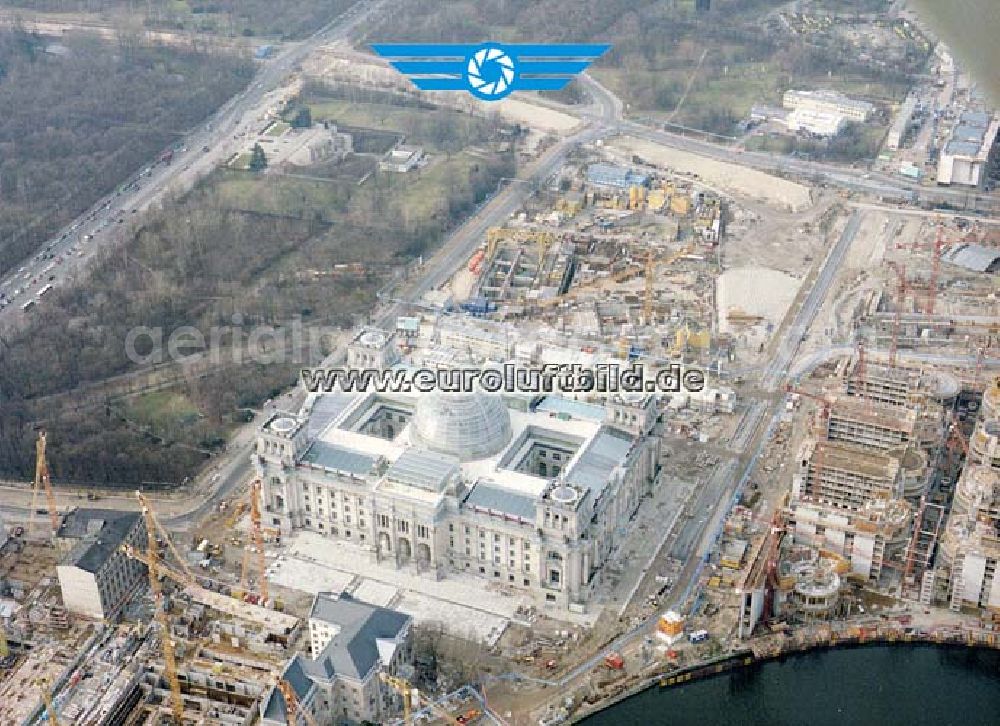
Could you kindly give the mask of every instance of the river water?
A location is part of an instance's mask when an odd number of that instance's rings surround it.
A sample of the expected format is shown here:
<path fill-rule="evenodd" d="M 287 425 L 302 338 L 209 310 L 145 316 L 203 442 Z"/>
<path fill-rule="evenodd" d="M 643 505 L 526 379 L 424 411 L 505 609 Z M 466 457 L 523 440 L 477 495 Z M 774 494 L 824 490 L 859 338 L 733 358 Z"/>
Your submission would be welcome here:
<path fill-rule="evenodd" d="M 736 671 L 679 687 L 650 689 L 582 722 L 587 726 L 666 725 L 729 726 L 917 726 L 971 726 L 1000 724 L 1000 652 L 953 647 L 909 644 L 817 651 Z"/>

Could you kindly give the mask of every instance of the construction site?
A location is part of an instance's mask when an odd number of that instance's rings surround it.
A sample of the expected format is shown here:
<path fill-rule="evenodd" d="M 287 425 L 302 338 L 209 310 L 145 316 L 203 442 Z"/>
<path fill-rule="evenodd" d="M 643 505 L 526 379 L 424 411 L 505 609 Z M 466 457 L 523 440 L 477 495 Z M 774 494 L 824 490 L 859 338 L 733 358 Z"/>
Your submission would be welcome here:
<path fill-rule="evenodd" d="M 181 494 L 114 494 L 96 487 L 74 498 L 51 480 L 45 430 L 37 430 L 34 483 L 10 492 L 10 514 L 0 521 L 0 724 L 309 726 L 346 723 L 563 724 L 651 685 L 671 686 L 789 652 L 845 642 L 924 640 L 996 646 L 1000 615 L 1000 516 L 999 239 L 993 219 L 919 209 L 658 144 L 629 124 L 569 147 L 539 178 L 501 180 L 532 188 L 521 203 L 469 225 L 380 291 L 378 308 L 336 336 L 345 341 L 323 363 L 388 372 L 615 365 L 698 374 L 702 386 L 666 391 L 485 392 L 283 391 L 260 407 L 229 445 L 230 468 L 217 463 Z M 371 57 L 332 43 L 303 62 L 305 78 L 411 94 L 404 78 Z M 334 127 L 295 130 L 270 122 L 246 141 L 261 142 L 284 168 L 348 155 L 352 137 Z M 520 161 L 535 162 L 584 123 L 566 106 L 507 99 L 496 113 L 526 126 Z M 292 271 L 290 279 L 363 278 L 368 262 Z M 422 150 L 396 145 L 385 160 L 394 174 L 420 175 Z M 476 107 L 463 96 L 446 101 L 461 112 Z M 245 148 L 225 163 L 249 164 Z"/>
<path fill-rule="evenodd" d="M 395 319 L 394 329 L 361 328 L 347 347 L 348 361 L 383 366 L 615 361 L 679 364 L 708 372 L 704 390 L 629 399 L 548 395 L 486 408 L 489 417 L 448 421 L 434 400 L 313 393 L 298 411 L 276 411 L 259 427 L 257 471 L 241 492 L 183 531 L 167 531 L 149 498 L 138 492 L 133 508 L 59 507 L 49 477 L 44 430 L 38 434 L 31 517 L 4 529 L 0 589 L 2 722 L 83 724 L 417 722 L 468 723 L 525 708 L 550 724 L 651 682 L 668 682 L 724 658 L 754 659 L 854 635 L 842 629 L 877 614 L 899 620 L 893 638 L 940 637 L 941 627 L 972 616 L 990 633 L 1000 598 L 988 585 L 997 557 L 1000 382 L 989 369 L 997 329 L 990 274 L 963 263 L 969 246 L 989 241 L 983 230 L 941 221 L 865 213 L 810 333 L 800 337 L 793 381 L 769 396 L 750 381 L 784 335 L 783 320 L 803 280 L 755 300 L 739 290 L 756 276 L 743 262 L 763 235 L 752 209 L 653 166 L 620 166 L 594 157 L 569 163 L 504 226 L 492 228 L 454 276 Z M 542 509 L 573 507 L 590 496 L 635 503 L 619 536 L 590 561 L 591 579 L 575 580 L 576 544 L 560 550 L 528 533 Z M 796 219 L 816 238 L 797 254 L 819 254 L 819 241 L 848 234 L 844 214 L 826 200 Z M 559 684 L 560 704 L 529 681 L 507 680 L 476 688 L 452 673 L 470 658 L 487 668 Z M 650 469 L 635 469 L 633 494 L 609 467 L 623 451 L 646 451 Z M 470 645 L 433 656 L 421 644 L 449 612 L 443 638 Z M 740 456 L 757 445 L 761 456 L 732 489 Z M 497 542 L 496 558 L 471 549 L 484 533 Z M 609 651 L 604 644 L 630 626 L 640 633 Z M 433 512 L 451 496 L 460 517 L 450 520 Z M 563 683 L 561 677 L 589 659 L 595 665 Z M 302 483 L 282 473 L 288 456 Z M 765 426 L 769 400 L 776 402 L 773 425 Z"/>

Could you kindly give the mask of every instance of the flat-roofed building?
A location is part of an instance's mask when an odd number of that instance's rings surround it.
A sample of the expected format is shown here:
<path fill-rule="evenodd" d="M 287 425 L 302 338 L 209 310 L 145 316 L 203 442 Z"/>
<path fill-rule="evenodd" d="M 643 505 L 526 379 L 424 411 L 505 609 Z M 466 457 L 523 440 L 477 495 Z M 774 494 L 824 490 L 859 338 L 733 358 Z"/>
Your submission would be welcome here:
<path fill-rule="evenodd" d="M 62 539 L 77 540 L 72 548 L 56 569 L 64 605 L 67 611 L 86 617 L 102 620 L 114 617 L 126 601 L 128 596 L 145 577 L 147 568 L 142 563 L 127 556 L 121 550 L 122 545 L 127 544 L 144 548 L 147 540 L 145 522 L 140 512 L 103 509 L 76 509 L 67 515 L 57 534 Z"/>
<path fill-rule="evenodd" d="M 826 434 L 827 439 L 861 445 L 883 450 L 894 448 L 912 440 L 917 420 L 917 412 L 915 408 L 905 408 L 863 400 L 848 396 L 841 396 L 836 399 L 830 407 Z"/>
<path fill-rule="evenodd" d="M 950 185 L 954 184 L 979 188 L 985 184 L 989 164 L 994 155 L 993 151 L 1000 126 L 1000 118 L 980 113 L 966 113 L 961 116 L 948 141 L 941 150 L 938 163 L 937 183 L 941 185 Z"/>
<path fill-rule="evenodd" d="M 422 147 L 411 146 L 407 145 L 398 145 L 392 149 L 380 160 L 379 165 L 380 169 L 386 171 L 391 171 L 399 173 L 405 173 L 415 169 L 423 163 L 425 159 L 425 153 Z"/>
<path fill-rule="evenodd" d="M 866 363 L 863 373 L 858 369 L 858 362 L 855 358 L 846 371 L 845 382 L 846 392 L 850 395 L 896 406 L 906 406 L 922 400 L 925 395 L 922 390 L 922 375 L 920 371 L 902 366 L 891 366 L 870 362 Z"/>
<path fill-rule="evenodd" d="M 938 563 L 934 573 L 939 601 L 943 598 L 952 610 L 987 608 L 995 612 L 1000 612 L 1000 577 L 995 577 L 1000 563 L 1000 536 L 995 528 L 984 522 L 980 522 L 966 514 L 952 513 L 940 541 Z"/>
<path fill-rule="evenodd" d="M 786 115 L 785 122 L 789 131 L 803 131 L 818 136 L 835 136 L 841 131 L 846 121 L 846 117 L 839 113 L 806 108 L 797 108 Z"/>
<path fill-rule="evenodd" d="M 815 500 L 844 509 L 859 510 L 872 500 L 887 500 L 896 498 L 900 491 L 900 461 L 898 457 L 862 446 L 841 442 L 806 439 L 799 450 L 797 472 L 793 479 L 793 497 Z"/>
<path fill-rule="evenodd" d="M 866 101 L 857 100 L 831 90 L 818 90 L 814 91 L 798 90 L 787 90 L 783 96 L 783 103 L 784 107 L 795 111 L 802 110 L 816 113 L 840 116 L 847 120 L 863 123 L 869 119 L 874 109 L 874 105 Z"/>

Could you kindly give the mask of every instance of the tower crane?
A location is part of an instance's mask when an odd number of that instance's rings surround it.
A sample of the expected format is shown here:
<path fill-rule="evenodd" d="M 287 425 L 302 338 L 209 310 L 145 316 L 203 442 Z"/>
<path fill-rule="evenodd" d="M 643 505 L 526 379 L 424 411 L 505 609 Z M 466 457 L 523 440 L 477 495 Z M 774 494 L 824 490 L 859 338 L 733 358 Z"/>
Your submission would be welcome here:
<path fill-rule="evenodd" d="M 151 533 L 154 531 L 162 538 L 181 569 L 188 578 L 193 582 L 198 580 L 188 566 L 185 559 L 176 548 L 172 541 L 169 533 L 159 521 L 149 500 L 140 492 L 136 490 L 135 495 L 143 511 L 147 516 L 147 527 Z"/>
<path fill-rule="evenodd" d="M 183 703 L 176 667 L 176 658 L 169 615 L 166 609 L 160 581 L 160 561 L 156 535 L 158 525 L 149 506 L 144 506 L 142 511 L 146 522 L 147 536 L 147 549 L 145 561 L 148 567 L 148 575 L 154 606 L 154 615 L 160 627 L 166 677 L 170 688 L 170 707 L 173 718 L 178 726 L 182 723 Z"/>
<path fill-rule="evenodd" d="M 256 563 L 256 574 L 258 579 L 261 604 L 267 603 L 269 592 L 266 574 L 266 568 L 260 500 L 261 484 L 260 479 L 254 479 L 250 485 L 250 507 L 251 535 Z M 244 553 L 241 584 L 242 589 L 246 593 L 249 577 L 249 558 L 250 552 L 248 548 Z"/>
<path fill-rule="evenodd" d="M 404 718 L 404 726 L 411 726 L 413 723 L 412 710 L 414 706 L 419 704 L 419 691 L 406 679 L 383 672 L 379 672 L 380 679 L 398 692 L 403 700 Z M 428 700 L 427 705 L 432 711 L 454 726 L 461 726 L 461 722 L 440 706 L 432 701 Z"/>
<path fill-rule="evenodd" d="M 36 683 L 40 688 L 43 701 L 45 705 L 48 722 L 51 726 L 60 726 L 54 705 L 51 691 L 49 687 L 47 679 L 39 679 Z"/>
<path fill-rule="evenodd" d="M 889 265 L 897 272 L 898 280 L 897 297 L 892 327 L 888 363 L 890 368 L 895 368 L 899 335 L 901 324 L 902 309 L 904 304 L 907 290 L 907 282 L 905 274 L 905 266 L 894 262 L 890 260 Z"/>
<path fill-rule="evenodd" d="M 954 471 L 954 462 L 955 450 L 960 448 L 965 455 L 967 462 L 973 458 L 970 450 L 968 441 L 957 422 L 952 418 L 949 423 L 948 428 L 948 435 L 945 444 L 948 451 L 948 459 L 949 475 Z"/>
<path fill-rule="evenodd" d="M 285 702 L 286 710 L 286 719 L 288 726 L 298 726 L 298 716 L 300 713 L 307 726 L 318 726 L 316 720 L 309 711 L 300 703 L 294 690 L 288 681 L 282 678 L 278 675 L 276 678 L 276 687 L 281 694 Z"/>
<path fill-rule="evenodd" d="M 937 231 L 937 235 L 934 244 L 933 251 L 931 277 L 930 277 L 926 310 L 927 313 L 933 315 L 935 307 L 936 298 L 938 290 L 938 283 L 941 257 L 944 245 L 944 231 L 943 224 L 939 221 Z"/>
<path fill-rule="evenodd" d="M 866 350 L 864 341 L 859 340 L 857 344 L 857 363 L 855 376 L 859 384 L 859 390 L 867 412 L 871 412 L 874 403 L 874 399 L 866 395 L 867 391 L 867 363 Z"/>
<path fill-rule="evenodd" d="M 644 305 L 644 324 L 648 326 L 653 326 L 653 300 L 654 296 L 653 281 L 655 266 L 653 251 L 650 249 L 647 254 L 644 278 L 645 276 Z"/>
<path fill-rule="evenodd" d="M 44 488 L 53 536 L 57 533 L 59 526 L 58 512 L 54 495 L 51 484 L 46 456 L 46 433 L 42 428 L 38 433 L 38 438 L 36 442 L 36 467 L 32 501 L 27 530 L 30 534 L 33 528 L 38 496 L 40 489 Z"/>

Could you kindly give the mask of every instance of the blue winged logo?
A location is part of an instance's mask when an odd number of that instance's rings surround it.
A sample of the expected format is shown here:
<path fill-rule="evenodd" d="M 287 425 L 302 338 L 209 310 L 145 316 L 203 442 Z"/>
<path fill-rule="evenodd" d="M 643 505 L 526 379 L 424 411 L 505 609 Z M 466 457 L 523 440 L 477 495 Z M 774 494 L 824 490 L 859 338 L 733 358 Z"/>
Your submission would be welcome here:
<path fill-rule="evenodd" d="M 476 45 L 456 44 L 372 44 L 374 52 L 387 59 L 396 70 L 409 77 L 418 89 L 431 91 L 467 91 L 481 100 L 490 101 L 499 100 L 518 90 L 560 90 L 611 47 L 604 44 L 514 44 L 485 43 Z"/>

